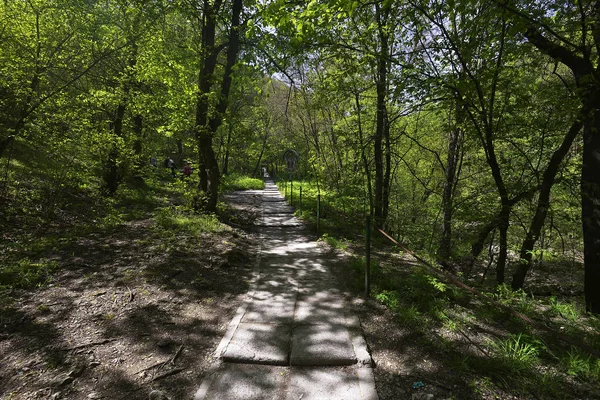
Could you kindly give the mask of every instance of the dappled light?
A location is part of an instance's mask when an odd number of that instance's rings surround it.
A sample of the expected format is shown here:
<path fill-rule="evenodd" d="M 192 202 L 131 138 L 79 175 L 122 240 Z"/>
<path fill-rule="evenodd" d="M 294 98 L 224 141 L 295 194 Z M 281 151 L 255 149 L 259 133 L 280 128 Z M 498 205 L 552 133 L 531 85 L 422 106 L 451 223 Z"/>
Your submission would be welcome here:
<path fill-rule="evenodd" d="M 600 392 L 600 1 L 360 0 L 344 1 L 142 0 L 4 0 L 0 8 L 0 398 L 15 400 L 337 399 L 390 400 L 594 399 Z"/>

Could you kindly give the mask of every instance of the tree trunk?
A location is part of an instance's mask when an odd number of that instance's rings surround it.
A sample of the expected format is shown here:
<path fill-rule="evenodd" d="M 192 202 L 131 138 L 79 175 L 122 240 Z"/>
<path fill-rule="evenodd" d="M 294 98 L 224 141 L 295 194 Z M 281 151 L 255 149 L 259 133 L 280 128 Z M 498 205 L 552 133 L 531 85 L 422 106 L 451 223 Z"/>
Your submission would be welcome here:
<path fill-rule="evenodd" d="M 116 140 L 110 145 L 113 145 L 105 162 L 104 184 L 106 193 L 111 196 L 115 194 L 124 176 L 123 166 L 118 162 L 121 155 Z M 115 116 L 112 122 L 113 135 L 115 139 L 123 137 L 123 127 L 126 108 L 129 100 L 129 95 L 134 78 L 127 71 L 121 83 L 122 96 L 115 112 Z M 131 72 L 137 63 L 137 55 L 138 47 L 135 43 L 131 43 L 132 49 L 128 62 L 128 66 Z M 140 130 L 141 128 L 141 118 L 140 120 Z"/>
<path fill-rule="evenodd" d="M 218 186 L 220 182 L 220 177 L 218 164 L 212 145 L 213 134 L 210 132 L 199 135 L 198 141 L 200 157 L 203 161 L 201 175 L 201 183 L 206 184 L 206 189 L 204 192 L 203 206 L 208 211 L 215 212 L 218 200 Z M 204 178 L 204 182 L 202 182 L 202 178 Z"/>
<path fill-rule="evenodd" d="M 12 134 L 8 135 L 0 141 L 0 158 L 3 157 L 6 151 L 10 146 L 13 142 L 15 138 L 15 134 Z"/>
<path fill-rule="evenodd" d="M 215 48 L 216 16 L 221 5 L 221 0 L 215 1 L 214 5 L 208 0 L 204 0 L 203 5 L 202 50 L 198 83 L 199 92 L 197 101 L 196 112 L 195 134 L 198 147 L 199 168 L 198 172 L 199 176 L 199 191 L 202 192 L 202 198 L 201 205 L 209 211 L 214 211 L 216 208 L 216 203 L 214 208 L 208 204 L 208 197 L 210 196 L 209 187 L 214 188 L 215 186 L 211 181 L 214 176 L 214 167 L 211 160 L 212 146 L 212 133 L 208 128 L 210 101 L 209 97 L 214 70 L 217 62 L 218 52 Z"/>
<path fill-rule="evenodd" d="M 120 152 L 116 140 L 111 144 L 111 148 L 107 157 L 104 161 L 103 188 L 106 195 L 111 196 L 115 194 L 122 179 L 123 175 L 121 168 L 119 165 Z M 114 138 L 118 138 L 122 137 L 123 131 L 123 122 L 126 106 L 124 102 L 121 102 L 117 107 L 114 118 L 112 122 L 112 127 Z"/>
<path fill-rule="evenodd" d="M 230 152 L 231 139 L 233 128 L 233 126 L 230 122 L 228 131 L 226 144 L 225 148 L 223 164 L 222 171 L 223 175 L 227 175 L 228 173 L 229 158 Z"/>
<path fill-rule="evenodd" d="M 476 241 L 472 243 L 470 253 L 465 257 L 466 271 L 469 274 L 475 260 L 479 255 L 483 249 L 486 240 L 488 236 L 494 229 L 498 228 L 502 217 L 503 210 L 501 209 L 495 217 L 480 230 Z M 509 200 L 508 205 L 509 207 L 513 207 L 523 199 L 531 197 L 537 192 L 537 188 L 533 188 L 522 192 Z"/>
<path fill-rule="evenodd" d="M 387 16 L 388 10 L 384 8 L 382 16 L 381 6 L 376 2 L 376 14 L 379 32 L 379 53 L 377 57 L 376 92 L 376 104 L 377 108 L 376 113 L 376 125 L 374 139 L 375 174 L 374 213 L 374 224 L 375 228 L 384 228 L 385 220 L 385 199 L 385 182 L 384 173 L 385 175 L 383 144 L 385 133 L 386 116 L 387 112 L 386 101 L 388 73 L 388 34 L 386 30 Z"/>
<path fill-rule="evenodd" d="M 385 151 L 385 167 L 383 185 L 383 196 L 382 194 L 383 208 L 382 213 L 384 226 L 387 220 L 389 212 L 390 185 L 391 177 L 391 152 L 390 129 L 388 116 L 386 111 L 384 122 L 384 129 Z"/>
<path fill-rule="evenodd" d="M 361 158 L 363 165 L 364 170 L 367 189 L 367 194 L 369 202 L 369 211 L 368 215 L 372 214 L 374 207 L 373 200 L 373 196 L 372 179 L 368 161 L 365 152 L 365 148 L 364 137 L 362 127 L 361 111 L 360 100 L 360 96 L 358 92 L 355 92 L 355 100 L 357 112 L 357 125 L 359 136 L 360 145 L 361 151 Z"/>
<path fill-rule="evenodd" d="M 500 285 L 504 283 L 505 279 L 505 272 L 507 257 L 508 246 L 507 245 L 507 239 L 509 224 L 510 213 L 512 207 L 509 205 L 503 205 L 502 210 L 499 216 L 498 226 L 499 234 L 499 253 L 497 262 L 496 267 L 496 282 Z"/>
<path fill-rule="evenodd" d="M 147 162 L 143 156 L 144 139 L 143 132 L 143 118 L 141 114 L 136 114 L 133 118 L 133 123 L 134 125 L 133 130 L 135 138 L 133 146 L 134 153 L 136 158 L 135 161 L 135 167 L 138 171 L 144 168 Z"/>
<path fill-rule="evenodd" d="M 497 225 L 500 235 L 499 254 L 496 266 L 496 275 L 498 284 L 504 283 L 504 273 L 507 257 L 507 233 L 509 226 L 510 219 L 509 218 L 513 203 L 509 198 L 507 189 L 502 176 L 495 152 L 495 146 L 492 139 L 493 135 L 491 129 L 491 124 L 487 124 L 484 143 L 485 143 L 486 157 L 487 161 L 492 173 L 500 199 L 501 205 L 501 210 L 498 216 Z"/>
<path fill-rule="evenodd" d="M 217 62 L 219 51 L 215 46 L 215 34 L 217 26 L 217 19 L 223 0 L 204 0 L 203 5 L 202 51 L 200 71 L 198 82 L 199 92 L 196 110 L 196 138 L 198 146 L 200 183 L 199 190 L 204 193 L 206 201 L 203 205 L 207 211 L 212 212 L 216 211 L 220 178 L 218 163 L 213 148 L 212 140 L 223 120 L 223 116 L 227 109 L 229 93 L 232 80 L 232 71 L 237 59 L 239 48 L 239 39 L 240 17 L 243 4 L 242 0 L 233 0 L 232 10 L 225 69 L 222 79 L 216 110 L 211 111 L 210 95 L 213 83 L 215 79 L 214 73 Z"/>
<path fill-rule="evenodd" d="M 514 290 L 522 289 L 527 274 L 532 265 L 532 252 L 542 229 L 550 206 L 550 195 L 554 180 L 561 163 L 571 146 L 575 138 L 583 126 L 583 121 L 579 118 L 570 128 L 561 145 L 553 154 L 549 163 L 544 172 L 537 204 L 536 211 L 531 223 L 525 239 L 521 247 L 519 263 L 513 275 L 511 286 Z"/>
<path fill-rule="evenodd" d="M 460 156 L 460 151 L 459 151 L 462 135 L 461 129 L 457 126 L 451 130 L 449 139 L 446 166 L 444 188 L 442 200 L 443 215 L 442 234 L 437 254 L 438 261 L 443 262 L 448 261 L 451 255 L 452 225 L 453 203 L 453 198 L 456 181 L 456 173 Z M 457 125 L 459 121 L 457 117 Z"/>
<path fill-rule="evenodd" d="M 591 110 L 587 116 L 583 132 L 583 160 L 581 184 L 582 198 L 582 219 L 584 242 L 584 288 L 586 311 L 600 315 L 600 191 L 600 159 L 598 155 L 600 151 L 600 98 L 600 87 L 595 90 L 590 91 L 589 101 Z"/>
<path fill-rule="evenodd" d="M 254 177 L 258 176 L 260 166 L 264 152 L 266 148 L 266 146 L 269 136 L 269 130 L 267 127 L 266 130 L 261 149 L 261 151 L 258 158 L 254 169 L 253 174 Z"/>

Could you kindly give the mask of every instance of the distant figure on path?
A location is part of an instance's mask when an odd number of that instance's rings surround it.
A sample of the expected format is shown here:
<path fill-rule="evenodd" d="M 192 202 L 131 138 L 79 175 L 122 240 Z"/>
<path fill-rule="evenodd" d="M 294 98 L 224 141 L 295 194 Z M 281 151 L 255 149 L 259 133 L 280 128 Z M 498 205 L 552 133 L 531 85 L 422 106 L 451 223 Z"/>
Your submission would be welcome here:
<path fill-rule="evenodd" d="M 185 178 L 189 177 L 191 175 L 192 171 L 192 169 L 189 163 L 190 162 L 185 162 L 185 164 L 183 170 L 183 174 Z"/>
<path fill-rule="evenodd" d="M 168 158 L 167 165 L 167 167 L 171 169 L 172 176 L 175 178 L 176 177 L 176 173 L 175 171 L 176 167 L 174 162 L 172 158 Z"/>
<path fill-rule="evenodd" d="M 155 168 L 157 167 L 157 161 L 155 157 L 153 156 L 150 161 L 151 165 Z"/>

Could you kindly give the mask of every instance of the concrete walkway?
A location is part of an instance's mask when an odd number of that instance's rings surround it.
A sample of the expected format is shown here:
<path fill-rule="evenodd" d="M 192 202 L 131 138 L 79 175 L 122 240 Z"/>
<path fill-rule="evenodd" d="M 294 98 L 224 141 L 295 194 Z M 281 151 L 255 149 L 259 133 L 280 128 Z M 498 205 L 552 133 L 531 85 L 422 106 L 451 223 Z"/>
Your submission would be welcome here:
<path fill-rule="evenodd" d="M 241 195 L 250 196 L 261 195 L 262 215 L 257 223 L 261 234 L 261 247 L 255 268 L 255 276 L 246 300 L 233 319 L 215 354 L 220 362 L 206 376 L 195 396 L 195 400 L 208 399 L 284 399 L 377 400 L 371 367 L 372 363 L 356 317 L 348 314 L 344 298 L 336 286 L 336 282 L 324 262 L 323 254 L 315 241 L 311 240 L 301 222 L 293 216 L 293 208 L 287 204 L 272 181 L 268 181 L 264 191 L 248 191 Z"/>

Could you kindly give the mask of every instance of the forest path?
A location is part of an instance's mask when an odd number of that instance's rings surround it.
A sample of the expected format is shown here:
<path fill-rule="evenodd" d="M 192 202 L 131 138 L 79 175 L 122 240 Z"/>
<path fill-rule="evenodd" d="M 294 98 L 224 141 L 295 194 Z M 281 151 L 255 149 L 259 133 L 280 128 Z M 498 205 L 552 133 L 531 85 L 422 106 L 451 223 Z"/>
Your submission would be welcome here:
<path fill-rule="evenodd" d="M 358 318 L 350 314 L 345 299 L 328 267 L 323 253 L 301 222 L 293 216 L 293 208 L 287 204 L 272 181 L 268 181 L 264 190 L 239 192 L 235 194 L 237 202 L 251 201 L 260 196 L 261 214 L 255 224 L 261 235 L 261 246 L 256 261 L 253 281 L 245 301 L 238 310 L 215 353 L 218 362 L 205 378 L 194 399 L 314 399 L 377 400 L 371 365 L 372 361 L 363 338 Z"/>

